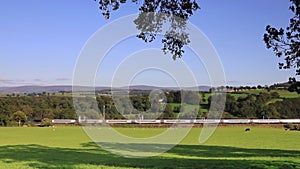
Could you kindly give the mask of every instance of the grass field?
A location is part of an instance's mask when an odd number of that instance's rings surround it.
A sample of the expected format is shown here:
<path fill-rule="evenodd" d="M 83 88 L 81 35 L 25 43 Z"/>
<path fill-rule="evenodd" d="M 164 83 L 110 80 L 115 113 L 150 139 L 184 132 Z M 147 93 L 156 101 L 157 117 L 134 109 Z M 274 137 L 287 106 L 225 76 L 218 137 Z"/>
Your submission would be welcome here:
<path fill-rule="evenodd" d="M 274 92 L 278 92 L 281 98 L 298 98 L 299 96 L 300 95 L 296 93 L 298 92 L 290 92 L 286 90 L 271 90 L 268 92 L 267 90 L 263 89 L 259 90 L 261 89 L 256 89 L 258 90 L 249 90 L 244 92 L 247 93 L 252 94 L 256 94 L 256 95 L 262 92 L 270 93 Z"/>
<path fill-rule="evenodd" d="M 158 156 L 147 158 L 127 158 L 118 156 L 104 150 L 94 144 L 80 127 L 59 127 L 54 129 L 52 128 L 0 128 L 0 168 L 223 168 L 280 168 L 284 169 L 295 168 L 300 168 L 300 132 L 292 131 L 286 131 L 282 129 L 268 128 L 251 128 L 251 132 L 245 132 L 243 127 L 224 127 L 218 128 L 212 137 L 204 144 L 199 144 L 198 139 L 201 129 L 197 128 L 193 128 L 187 137 L 178 145 L 172 149 Z M 126 135 L 141 137 L 146 137 L 155 133 L 159 133 L 166 129 L 135 129 L 123 128 L 118 130 Z"/>

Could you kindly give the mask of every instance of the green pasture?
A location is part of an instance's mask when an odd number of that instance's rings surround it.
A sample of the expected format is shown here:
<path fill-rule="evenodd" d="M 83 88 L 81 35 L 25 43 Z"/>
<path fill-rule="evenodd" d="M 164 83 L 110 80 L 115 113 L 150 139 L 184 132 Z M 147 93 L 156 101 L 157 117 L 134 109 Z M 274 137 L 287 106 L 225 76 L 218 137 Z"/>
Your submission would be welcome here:
<path fill-rule="evenodd" d="M 268 93 L 277 92 L 280 96 L 281 97 L 277 99 L 273 99 L 271 100 L 266 104 L 274 103 L 278 101 L 282 101 L 285 98 L 296 98 L 300 97 L 300 95 L 296 92 L 290 92 L 286 90 L 272 90 L 268 91 L 264 89 L 258 89 L 254 90 L 250 90 L 244 91 L 237 93 L 230 93 L 230 95 L 236 98 L 237 100 L 237 98 L 241 98 L 245 97 L 249 94 L 253 94 L 258 95 L 260 93 Z"/>
<path fill-rule="evenodd" d="M 294 168 L 300 168 L 300 132 L 294 131 L 286 131 L 283 129 L 251 127 L 251 132 L 244 132 L 245 127 L 219 127 L 208 141 L 203 144 L 199 144 L 198 140 L 201 129 L 194 127 L 181 143 L 170 150 L 158 156 L 146 158 L 128 158 L 119 156 L 106 151 L 95 145 L 80 127 L 67 127 L 61 126 L 56 128 L 24 128 L 0 128 L 0 168 L 86 168 L 223 168 L 268 168 L 272 169 L 279 168 L 285 169 Z M 161 133 L 167 129 L 160 128 L 152 129 L 140 128 L 119 128 L 116 130 L 125 135 L 133 137 L 146 137 Z M 124 144 L 123 146 L 129 146 Z"/>
<path fill-rule="evenodd" d="M 290 92 L 286 90 L 272 90 L 268 91 L 264 89 L 258 89 L 254 90 L 248 90 L 242 93 L 255 94 L 256 94 L 256 95 L 262 92 L 268 93 L 277 92 L 278 92 L 281 98 L 296 98 L 300 97 L 298 93 L 297 95 L 297 92 Z"/>

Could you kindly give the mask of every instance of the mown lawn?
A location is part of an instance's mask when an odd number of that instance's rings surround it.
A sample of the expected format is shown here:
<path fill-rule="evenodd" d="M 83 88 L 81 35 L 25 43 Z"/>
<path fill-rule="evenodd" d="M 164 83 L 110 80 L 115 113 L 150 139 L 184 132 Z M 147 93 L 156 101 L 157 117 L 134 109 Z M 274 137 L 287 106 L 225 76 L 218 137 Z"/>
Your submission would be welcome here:
<path fill-rule="evenodd" d="M 205 144 L 199 144 L 198 139 L 201 129 L 194 127 L 184 140 L 178 145 L 172 149 L 158 156 L 146 158 L 128 158 L 115 155 L 102 149 L 92 142 L 80 127 L 59 127 L 57 128 L 0 128 L 0 168 L 223 168 L 280 168 L 284 169 L 293 168 L 300 168 L 300 132 L 292 131 L 286 131 L 282 129 L 252 127 L 250 132 L 245 132 L 243 127 L 224 127 L 218 128 L 211 138 Z M 125 135 L 136 137 L 145 137 L 165 131 L 165 129 L 119 128 L 118 131 Z M 121 142 L 119 146 L 129 146 Z"/>

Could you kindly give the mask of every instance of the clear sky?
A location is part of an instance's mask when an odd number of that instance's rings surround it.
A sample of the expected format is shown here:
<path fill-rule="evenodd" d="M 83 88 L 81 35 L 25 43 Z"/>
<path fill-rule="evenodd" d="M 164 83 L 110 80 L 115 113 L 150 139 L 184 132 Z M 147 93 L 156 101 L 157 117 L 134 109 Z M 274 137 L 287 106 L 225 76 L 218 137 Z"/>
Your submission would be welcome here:
<path fill-rule="evenodd" d="M 0 0 L 0 7 L 0 80 L 0 86 L 43 85 L 67 85 L 72 84 L 73 73 L 77 58 L 82 48 L 91 35 L 100 28 L 114 20 L 126 15 L 137 13 L 139 4 L 128 3 L 122 6 L 117 12 L 113 12 L 110 20 L 105 20 L 98 9 L 98 4 L 93 0 L 53 0 L 49 1 L 33 0 L 16 1 L 6 0 Z M 289 0 L 254 0 L 250 1 L 230 0 L 198 0 L 201 9 L 190 18 L 190 22 L 197 26 L 210 40 L 217 50 L 223 65 L 228 85 L 264 85 L 287 81 L 289 76 L 293 76 L 295 71 L 287 70 L 278 70 L 278 60 L 272 51 L 266 49 L 262 37 L 265 31 L 265 26 L 269 24 L 278 27 L 287 27 L 291 14 L 288 9 L 289 5 Z M 97 85 L 109 85 L 109 77 L 120 63 L 125 51 L 126 55 L 141 49 L 162 47 L 160 43 L 146 44 L 135 38 L 131 38 L 122 44 L 126 50 L 118 50 L 118 46 L 109 53 L 100 67 L 96 79 Z M 145 72 L 134 79 L 132 84 L 172 85 L 170 78 L 158 72 L 155 76 L 160 76 L 159 80 L 150 77 L 156 72 Z M 193 72 L 200 84 L 209 84 L 204 68 L 190 59 L 193 54 L 187 51 L 183 59 Z M 164 78 L 166 82 L 161 83 Z"/>

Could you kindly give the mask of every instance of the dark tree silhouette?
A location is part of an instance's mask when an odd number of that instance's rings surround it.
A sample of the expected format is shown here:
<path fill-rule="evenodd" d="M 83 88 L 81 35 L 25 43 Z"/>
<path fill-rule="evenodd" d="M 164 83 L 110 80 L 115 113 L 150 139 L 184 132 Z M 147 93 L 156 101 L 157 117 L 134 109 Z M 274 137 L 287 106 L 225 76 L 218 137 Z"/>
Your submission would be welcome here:
<path fill-rule="evenodd" d="M 288 91 L 293 92 L 298 92 L 296 93 L 300 94 L 300 82 L 296 81 L 296 79 L 294 78 L 289 78 L 289 82 L 290 86 L 288 87 Z"/>
<path fill-rule="evenodd" d="M 140 31 L 140 34 L 136 36 L 146 42 L 151 42 L 155 39 L 157 34 L 162 32 L 163 24 L 167 22 L 170 23 L 170 28 L 164 33 L 164 37 L 162 40 L 163 47 L 162 49 L 165 54 L 169 52 L 173 55 L 173 59 L 180 58 L 182 57 L 184 52 L 183 47 L 190 42 L 188 35 L 186 31 L 186 23 L 188 19 L 196 10 L 200 9 L 198 3 L 194 0 L 145 0 L 139 8 L 140 13 L 138 17 L 134 22 L 136 26 Z M 94 0 L 99 2 L 99 8 L 104 18 L 109 19 L 111 11 L 115 11 L 119 9 L 121 4 L 126 3 L 126 0 Z M 137 0 L 131 0 L 132 3 L 137 3 Z"/>
<path fill-rule="evenodd" d="M 300 75 L 300 49 L 299 51 L 300 45 L 300 1 L 298 0 L 290 0 L 291 4 L 289 8 L 294 14 L 294 15 L 290 20 L 289 27 L 288 25 L 285 29 L 283 28 L 277 29 L 269 25 L 266 28 L 267 33 L 264 34 L 264 41 L 268 49 L 270 48 L 275 52 L 276 56 L 280 57 L 284 57 L 284 61 L 280 63 L 279 64 L 279 68 L 282 69 L 288 69 L 292 68 L 296 69 L 296 75 Z"/>

